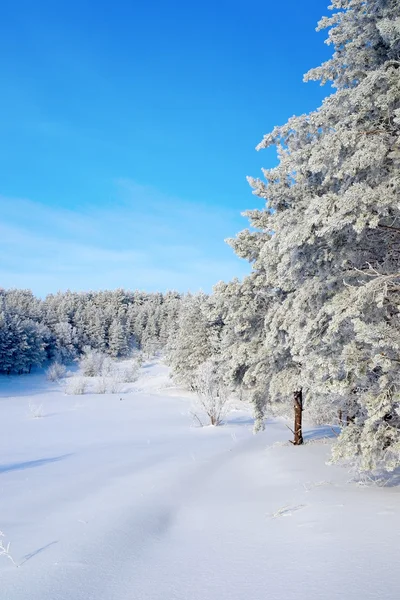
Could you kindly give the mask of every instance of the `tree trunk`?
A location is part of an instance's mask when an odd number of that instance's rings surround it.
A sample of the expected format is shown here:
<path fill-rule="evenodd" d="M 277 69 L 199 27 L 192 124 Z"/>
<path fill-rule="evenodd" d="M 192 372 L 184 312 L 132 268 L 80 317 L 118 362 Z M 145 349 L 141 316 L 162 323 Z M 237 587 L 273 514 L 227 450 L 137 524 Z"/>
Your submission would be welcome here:
<path fill-rule="evenodd" d="M 339 425 L 342 426 L 343 424 L 343 413 L 341 409 L 338 412 L 338 417 Z"/>
<path fill-rule="evenodd" d="M 294 411 L 295 415 L 294 430 L 294 438 L 293 445 L 303 445 L 302 425 L 302 421 L 303 403 L 302 389 L 301 389 L 294 392 Z"/>

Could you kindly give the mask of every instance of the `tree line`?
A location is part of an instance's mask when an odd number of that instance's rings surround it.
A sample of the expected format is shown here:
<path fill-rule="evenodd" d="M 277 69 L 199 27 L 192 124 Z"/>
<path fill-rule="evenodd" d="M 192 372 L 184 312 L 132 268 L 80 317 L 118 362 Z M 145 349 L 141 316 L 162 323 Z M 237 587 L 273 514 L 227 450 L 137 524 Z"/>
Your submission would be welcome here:
<path fill-rule="evenodd" d="M 127 356 L 134 348 L 140 348 L 148 355 L 164 347 L 167 339 L 176 326 L 178 309 L 181 296 L 178 292 L 159 293 L 127 292 L 122 290 L 79 293 L 68 291 L 64 293 L 50 294 L 43 300 L 37 298 L 28 290 L 10 289 L 12 290 L 0 290 L 0 373 L 29 373 L 32 367 L 42 365 L 47 361 L 66 363 L 82 355 L 86 347 L 116 358 Z"/>

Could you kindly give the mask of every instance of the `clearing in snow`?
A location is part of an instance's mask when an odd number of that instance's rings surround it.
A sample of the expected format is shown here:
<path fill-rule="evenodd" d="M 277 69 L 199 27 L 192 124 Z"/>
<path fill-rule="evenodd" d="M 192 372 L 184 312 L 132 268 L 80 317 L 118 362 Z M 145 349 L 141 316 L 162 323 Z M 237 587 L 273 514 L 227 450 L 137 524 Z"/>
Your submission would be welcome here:
<path fill-rule="evenodd" d="M 399 600 L 400 586 L 397 568 L 400 558 L 400 522 L 399 489 L 392 483 L 383 488 L 356 484 L 346 469 L 325 464 L 329 454 L 329 428 L 305 429 L 305 445 L 297 448 L 286 442 L 290 434 L 282 421 L 267 422 L 266 432 L 253 436 L 251 416 L 245 411 L 231 411 L 222 427 L 198 427 L 190 414 L 191 400 L 186 392 L 172 387 L 166 367 L 157 362 L 146 364 L 130 392 L 121 394 L 66 396 L 61 385 L 47 382 L 42 374 L 0 378 L 0 517 L 1 543 L 15 563 L 4 552 L 0 557 L 0 600 L 295 600 L 368 599 Z"/>

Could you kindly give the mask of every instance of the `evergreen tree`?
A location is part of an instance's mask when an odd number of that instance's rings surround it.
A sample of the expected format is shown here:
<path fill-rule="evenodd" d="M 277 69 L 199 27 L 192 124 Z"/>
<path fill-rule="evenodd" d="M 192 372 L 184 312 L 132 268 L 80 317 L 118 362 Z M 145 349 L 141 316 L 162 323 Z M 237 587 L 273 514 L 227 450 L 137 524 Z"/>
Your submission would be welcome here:
<path fill-rule="evenodd" d="M 167 359 L 172 368 L 173 374 L 178 381 L 193 389 L 198 367 L 208 359 L 212 354 L 212 349 L 210 341 L 209 317 L 208 310 L 207 296 L 202 293 L 192 295 L 189 294 L 183 298 L 178 323 L 178 329 L 175 337 L 170 339 L 167 350 Z"/>
<path fill-rule="evenodd" d="M 398 408 L 398 363 L 391 359 L 383 334 L 389 330 L 392 342 L 399 328 L 394 292 L 386 285 L 397 277 L 400 241 L 398 194 L 399 184 L 400 82 L 398 2 L 394 1 L 335 0 L 331 6 L 339 12 L 321 21 L 320 27 L 330 27 L 329 42 L 335 47 L 332 59 L 309 73 L 306 78 L 332 82 L 338 90 L 325 100 L 321 108 L 311 114 L 291 118 L 288 123 L 265 136 L 258 148 L 278 147 L 279 163 L 276 168 L 264 171 L 264 180 L 250 179 L 255 194 L 266 200 L 266 209 L 247 212 L 254 230 L 242 232 L 232 244 L 239 255 L 248 258 L 263 282 L 263 290 L 273 290 L 281 299 L 268 316 L 264 342 L 266 355 L 273 349 L 272 370 L 264 400 L 288 397 L 304 388 L 313 406 L 330 418 L 336 410 L 347 411 L 351 426 L 339 437 L 336 456 L 359 456 L 362 467 L 373 468 L 384 458 L 390 468 L 399 463 L 399 428 L 395 425 Z M 255 388 L 262 389 L 261 377 L 256 377 Z"/>
<path fill-rule="evenodd" d="M 120 320 L 114 319 L 111 324 L 109 329 L 108 336 L 108 349 L 111 356 L 116 357 L 125 356 L 128 350 L 128 346 L 124 324 Z"/>

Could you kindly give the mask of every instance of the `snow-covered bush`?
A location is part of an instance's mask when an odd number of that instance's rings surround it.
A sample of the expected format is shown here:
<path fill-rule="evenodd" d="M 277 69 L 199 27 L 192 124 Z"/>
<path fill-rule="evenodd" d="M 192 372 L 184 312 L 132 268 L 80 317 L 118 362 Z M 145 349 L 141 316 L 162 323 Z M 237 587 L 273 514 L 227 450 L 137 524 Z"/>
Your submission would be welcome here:
<path fill-rule="evenodd" d="M 194 383 L 198 399 L 199 408 L 206 414 L 209 419 L 211 425 L 220 425 L 228 410 L 228 391 L 219 379 L 216 365 L 210 360 L 200 365 L 196 372 Z"/>
<path fill-rule="evenodd" d="M 143 364 L 145 359 L 144 358 L 143 352 L 139 351 L 137 351 L 133 354 L 133 358 L 137 364 L 139 368 L 142 367 Z"/>
<path fill-rule="evenodd" d="M 66 373 L 66 367 L 62 364 L 58 362 L 55 362 L 49 366 L 46 372 L 46 376 L 48 380 L 53 382 L 58 381 L 64 377 L 65 377 Z"/>
<path fill-rule="evenodd" d="M 100 377 L 96 379 L 96 380 L 94 388 L 94 392 L 98 394 L 105 394 L 107 391 L 108 382 L 106 377 Z"/>
<path fill-rule="evenodd" d="M 101 375 L 103 367 L 105 360 L 105 355 L 98 351 L 89 349 L 86 348 L 79 362 L 80 372 L 81 370 L 82 375 L 89 377 L 93 377 Z"/>
<path fill-rule="evenodd" d="M 101 374 L 104 378 L 105 377 L 112 375 L 115 371 L 116 367 L 116 363 L 115 362 L 111 357 L 105 356 L 101 367 Z"/>
<path fill-rule="evenodd" d="M 122 384 L 120 377 L 118 375 L 108 378 L 107 383 L 107 391 L 110 393 L 119 393 L 121 392 L 123 387 Z"/>
<path fill-rule="evenodd" d="M 87 383 L 84 377 L 76 376 L 69 378 L 64 392 L 68 395 L 80 395 L 84 394 L 87 388 Z"/>
<path fill-rule="evenodd" d="M 126 383 L 131 383 L 136 381 L 138 377 L 139 371 L 139 366 L 137 362 L 132 360 L 128 363 L 121 366 L 119 373 L 121 382 Z"/>

